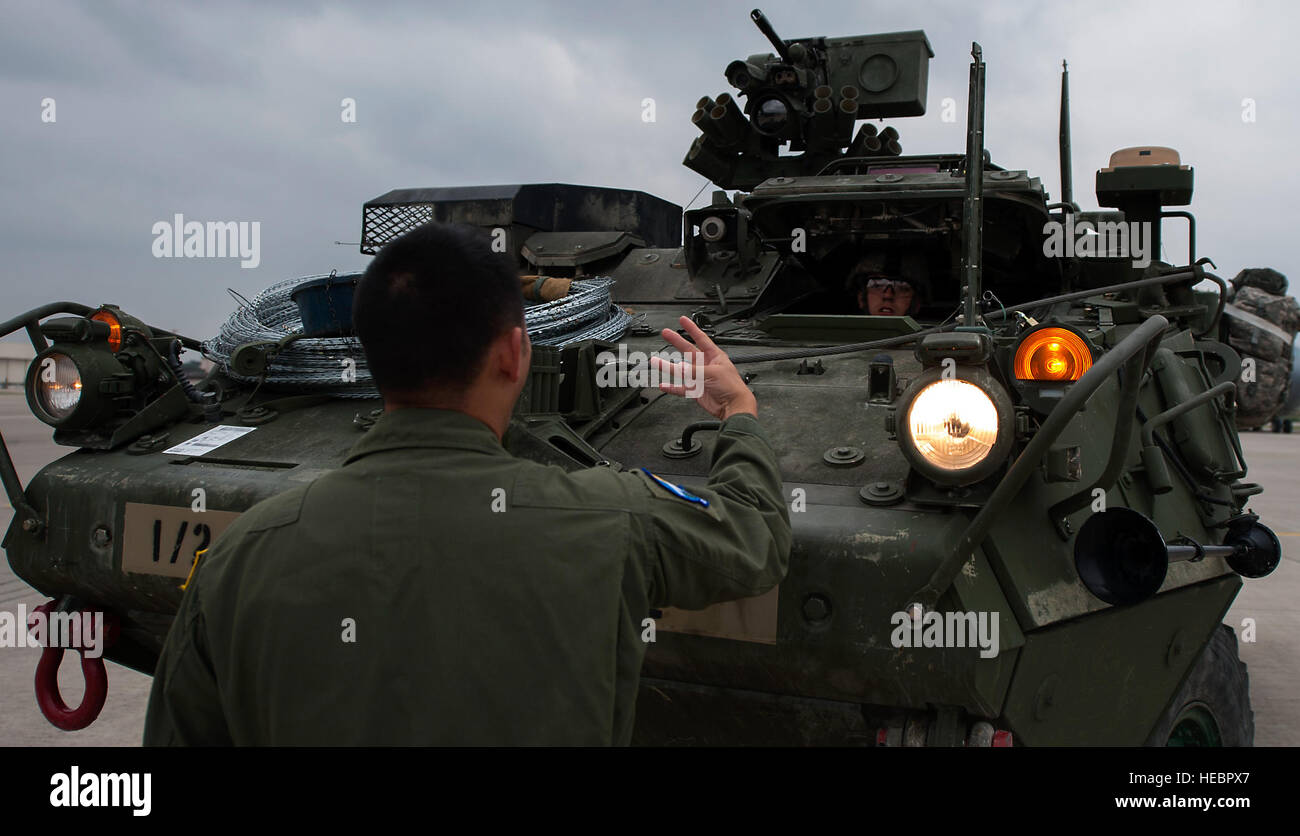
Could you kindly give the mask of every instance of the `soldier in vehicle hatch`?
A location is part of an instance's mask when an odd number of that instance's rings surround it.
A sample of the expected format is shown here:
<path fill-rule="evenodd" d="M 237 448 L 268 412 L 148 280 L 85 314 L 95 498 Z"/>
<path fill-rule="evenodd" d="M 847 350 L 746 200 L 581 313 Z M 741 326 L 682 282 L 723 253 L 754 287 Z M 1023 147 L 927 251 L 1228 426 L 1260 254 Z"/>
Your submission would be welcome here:
<path fill-rule="evenodd" d="M 922 302 L 922 293 L 917 280 L 902 274 L 894 260 L 875 256 L 867 256 L 860 260 L 850 273 L 847 286 L 854 298 L 860 312 L 876 316 L 894 316 L 915 315 L 920 309 Z"/>
<path fill-rule="evenodd" d="M 724 352 L 685 317 L 680 323 L 696 344 L 665 328 L 663 335 L 704 376 L 700 405 L 721 421 L 707 487 L 684 489 L 646 471 L 619 472 L 601 467 L 573 472 L 513 457 L 501 443 L 531 363 L 518 275 L 507 257 L 492 253 L 488 237 L 470 227 L 428 224 L 387 245 L 369 266 L 356 292 L 354 322 L 386 412 L 353 448 L 342 467 L 245 511 L 198 564 L 158 662 L 144 731 L 146 745 L 627 744 L 631 738 L 640 669 L 644 657 L 643 622 L 652 607 L 694 608 L 769 591 L 786 573 L 792 537 L 777 459 L 757 419 L 757 402 Z M 684 386 L 660 386 L 680 396 Z"/>

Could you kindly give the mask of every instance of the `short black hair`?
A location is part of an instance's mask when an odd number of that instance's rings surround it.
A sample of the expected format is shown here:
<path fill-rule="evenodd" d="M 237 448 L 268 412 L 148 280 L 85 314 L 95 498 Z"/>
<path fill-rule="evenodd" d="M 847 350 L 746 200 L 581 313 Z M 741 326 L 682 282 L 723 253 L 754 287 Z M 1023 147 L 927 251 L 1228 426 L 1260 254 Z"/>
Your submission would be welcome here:
<path fill-rule="evenodd" d="M 368 366 L 380 393 L 409 392 L 438 387 L 450 394 L 459 394 L 475 379 L 483 365 L 489 344 L 508 328 L 524 325 L 522 290 L 517 269 L 508 254 L 493 251 L 493 239 L 485 231 L 471 226 L 431 222 L 413 229 L 383 247 L 365 271 L 356 290 L 353 305 L 353 326 L 364 350 Z"/>

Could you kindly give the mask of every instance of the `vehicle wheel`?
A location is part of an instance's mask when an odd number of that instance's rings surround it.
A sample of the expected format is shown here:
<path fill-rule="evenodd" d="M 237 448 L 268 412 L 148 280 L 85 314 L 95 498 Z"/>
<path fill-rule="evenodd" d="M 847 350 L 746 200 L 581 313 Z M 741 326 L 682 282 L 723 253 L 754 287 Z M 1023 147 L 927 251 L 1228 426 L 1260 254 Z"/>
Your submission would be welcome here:
<path fill-rule="evenodd" d="M 1194 665 L 1182 687 L 1156 725 L 1147 741 L 1149 746 L 1252 746 L 1254 729 L 1253 712 L 1250 706 L 1248 677 L 1245 664 L 1239 660 L 1237 638 L 1232 628 L 1221 623 Z"/>
<path fill-rule="evenodd" d="M 1282 423 L 1282 431 L 1287 434 L 1291 433 L 1293 427 L 1291 419 L 1285 419 Z"/>

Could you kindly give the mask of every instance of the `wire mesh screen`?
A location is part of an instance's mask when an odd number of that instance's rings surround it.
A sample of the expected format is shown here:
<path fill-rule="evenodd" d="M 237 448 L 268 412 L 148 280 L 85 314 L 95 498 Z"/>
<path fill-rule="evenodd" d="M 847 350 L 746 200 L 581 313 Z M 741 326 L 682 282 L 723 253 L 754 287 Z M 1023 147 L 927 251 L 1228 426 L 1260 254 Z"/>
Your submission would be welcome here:
<path fill-rule="evenodd" d="M 411 203 L 413 204 L 368 205 L 363 208 L 363 227 L 360 251 L 367 254 L 374 254 L 385 244 L 411 229 L 434 219 L 434 205 L 430 203 Z"/>

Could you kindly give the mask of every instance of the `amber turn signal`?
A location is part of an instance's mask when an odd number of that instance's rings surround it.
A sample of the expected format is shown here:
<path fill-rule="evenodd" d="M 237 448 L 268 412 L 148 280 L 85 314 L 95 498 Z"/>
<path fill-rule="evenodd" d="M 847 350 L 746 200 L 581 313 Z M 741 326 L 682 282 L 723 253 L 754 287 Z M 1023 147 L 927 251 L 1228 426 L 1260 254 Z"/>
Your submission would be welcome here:
<path fill-rule="evenodd" d="M 1077 380 L 1092 366 L 1092 353 L 1084 339 L 1072 330 L 1056 327 L 1049 327 L 1036 330 L 1026 335 L 1017 348 L 1014 360 L 1015 375 L 1017 379 L 1050 382 L 1065 382 Z"/>
<path fill-rule="evenodd" d="M 121 348 L 122 342 L 122 329 L 120 321 L 111 313 L 105 310 L 100 310 L 93 314 L 90 318 L 95 321 L 103 322 L 109 325 L 110 329 L 108 344 L 112 351 L 116 352 Z"/>

